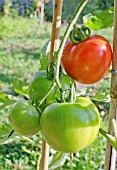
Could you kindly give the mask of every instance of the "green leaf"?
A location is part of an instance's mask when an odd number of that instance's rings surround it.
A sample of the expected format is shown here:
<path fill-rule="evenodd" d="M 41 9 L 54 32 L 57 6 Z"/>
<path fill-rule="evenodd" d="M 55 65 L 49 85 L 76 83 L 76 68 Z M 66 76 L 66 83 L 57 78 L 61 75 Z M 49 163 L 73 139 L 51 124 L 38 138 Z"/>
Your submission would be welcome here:
<path fill-rule="evenodd" d="M 12 135 L 10 135 L 13 130 L 12 127 L 9 124 L 5 123 L 0 125 L 0 145 L 5 143 L 5 142 L 10 142 L 12 138 L 13 139 L 15 136 L 18 136 L 17 133 L 15 132 Z M 10 135 L 10 136 L 9 135 Z"/>
<path fill-rule="evenodd" d="M 114 13 L 114 6 L 110 7 L 109 11 L 110 13 Z"/>
<path fill-rule="evenodd" d="M 103 23 L 100 19 L 95 16 L 91 15 L 93 14 L 90 14 L 86 15 L 83 17 L 83 21 L 84 25 L 94 30 L 98 30 L 102 28 L 103 27 Z"/>
<path fill-rule="evenodd" d="M 67 156 L 67 154 L 65 153 L 58 152 L 56 153 L 50 157 L 49 168 L 49 170 L 55 170 L 53 169 L 60 167 L 61 166 L 65 163 Z"/>
<path fill-rule="evenodd" d="M 97 93 L 92 96 L 90 96 L 91 100 L 102 102 L 110 102 L 110 96 L 106 94 L 102 93 Z"/>
<path fill-rule="evenodd" d="M 42 49 L 40 55 L 40 70 L 46 70 L 47 68 L 48 63 L 49 59 L 50 45 L 50 41 L 46 43 Z"/>
<path fill-rule="evenodd" d="M 113 16 L 114 18 L 113 8 L 109 8 L 111 9 L 108 11 L 102 11 L 98 10 L 94 11 L 93 15 L 91 14 L 86 15 L 83 17 L 83 21 L 84 25 L 94 30 L 98 30 L 104 28 L 112 27 L 113 25 Z"/>
<path fill-rule="evenodd" d="M 28 89 L 25 85 L 24 82 L 16 78 L 15 77 L 13 84 L 13 85 L 15 92 L 19 93 L 21 95 L 28 97 Z"/>
<path fill-rule="evenodd" d="M 5 93 L 1 93 L 0 96 L 0 109 L 3 109 L 7 107 L 12 105 L 13 104 L 17 101 L 13 96 L 4 94 Z"/>

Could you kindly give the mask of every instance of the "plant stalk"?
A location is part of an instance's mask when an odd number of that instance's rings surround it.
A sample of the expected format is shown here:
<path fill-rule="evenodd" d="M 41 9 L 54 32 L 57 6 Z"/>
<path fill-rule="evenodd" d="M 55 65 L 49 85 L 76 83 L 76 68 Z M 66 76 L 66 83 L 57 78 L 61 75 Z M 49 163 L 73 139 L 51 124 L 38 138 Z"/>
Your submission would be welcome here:
<path fill-rule="evenodd" d="M 110 108 L 109 118 L 108 127 L 108 133 L 112 135 L 113 135 L 112 126 L 111 121 L 112 123 L 112 119 L 115 119 L 116 121 L 117 115 L 117 109 L 116 111 L 117 105 L 117 74 L 114 73 L 115 70 L 117 70 L 117 0 L 115 0 L 114 3 L 114 24 L 113 41 L 113 52 L 114 58 L 112 64 L 112 69 L 113 71 L 111 75 L 111 84 L 110 97 L 111 95 Z M 106 151 L 105 162 L 104 170 L 114 170 L 115 168 L 116 156 L 116 152 L 115 150 L 111 145 L 109 141 L 107 141 Z"/>
<path fill-rule="evenodd" d="M 54 54 L 53 56 L 54 52 L 56 52 L 58 50 L 59 46 L 60 31 L 61 23 L 62 8 L 63 0 L 54 0 L 53 15 L 52 30 L 51 40 L 50 55 L 50 60 L 51 62 L 54 58 Z M 48 170 L 48 164 L 49 150 L 49 146 L 45 141 L 43 138 L 42 145 L 42 151 L 41 166 L 41 170 Z"/>
<path fill-rule="evenodd" d="M 57 57 L 57 63 L 55 77 L 56 82 L 59 88 L 60 89 L 61 89 L 61 85 L 59 79 L 59 69 L 61 60 L 62 54 L 64 47 L 66 41 L 73 26 L 76 22 L 81 12 L 85 6 L 87 4 L 88 0 L 82 0 L 78 7 L 77 8 L 72 18 L 71 19 L 65 32 L 63 38 L 61 42 L 58 50 L 56 54 L 55 54 L 56 56 L 54 57 Z"/>
<path fill-rule="evenodd" d="M 62 8 L 63 0 L 54 0 L 53 16 L 52 27 L 51 43 L 50 54 L 50 60 L 51 62 L 54 58 L 54 53 L 58 50 L 59 46 L 60 30 L 61 24 L 61 20 Z"/>

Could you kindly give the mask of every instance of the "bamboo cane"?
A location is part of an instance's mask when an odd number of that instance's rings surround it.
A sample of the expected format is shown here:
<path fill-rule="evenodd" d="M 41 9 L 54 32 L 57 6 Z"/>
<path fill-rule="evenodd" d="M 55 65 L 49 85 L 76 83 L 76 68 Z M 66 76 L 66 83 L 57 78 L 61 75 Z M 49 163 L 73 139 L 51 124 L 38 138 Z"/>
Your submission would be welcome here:
<path fill-rule="evenodd" d="M 63 0 L 54 0 L 53 16 L 52 29 L 51 41 L 50 56 L 50 61 L 54 60 L 53 59 L 53 55 L 55 51 L 56 52 L 58 50 L 59 46 L 60 30 L 61 22 L 62 8 Z"/>
<path fill-rule="evenodd" d="M 62 8 L 63 0 L 54 0 L 53 15 L 52 30 L 51 41 L 50 56 L 50 60 L 51 62 L 54 58 L 53 56 L 54 52 L 56 52 L 58 50 L 59 46 L 60 31 L 61 23 Z M 42 145 L 42 153 L 41 166 L 41 170 L 48 170 L 48 162 L 49 150 L 49 146 L 45 141 L 43 138 Z"/>
<path fill-rule="evenodd" d="M 111 85 L 110 98 L 111 96 L 110 109 L 109 119 L 108 128 L 108 132 L 109 134 L 113 134 L 112 130 L 112 126 L 111 122 L 113 118 L 116 119 L 117 115 L 116 109 L 117 107 L 117 73 L 116 75 L 117 67 L 117 0 L 115 0 L 114 3 L 114 24 L 113 41 L 113 52 L 114 58 L 112 64 L 112 68 L 111 81 Z M 116 153 L 116 152 L 109 142 L 107 142 L 106 151 L 105 161 L 105 165 L 104 170 L 115 170 Z"/>

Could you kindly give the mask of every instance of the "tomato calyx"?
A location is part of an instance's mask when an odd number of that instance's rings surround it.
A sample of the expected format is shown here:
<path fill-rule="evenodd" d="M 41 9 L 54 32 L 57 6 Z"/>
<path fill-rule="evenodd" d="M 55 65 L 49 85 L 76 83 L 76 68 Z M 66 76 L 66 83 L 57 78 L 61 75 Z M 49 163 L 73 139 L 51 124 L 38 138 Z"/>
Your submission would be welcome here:
<path fill-rule="evenodd" d="M 82 28 L 77 27 L 76 23 L 73 27 L 73 31 L 72 29 L 69 35 L 70 40 L 75 44 L 77 44 L 87 39 L 91 34 L 91 32 L 89 28 L 84 26 L 84 25 L 80 27 Z"/>
<path fill-rule="evenodd" d="M 75 102 L 76 98 L 75 88 L 74 83 L 70 83 L 70 88 L 69 89 L 61 90 L 60 93 L 60 99 L 56 98 L 59 103 L 61 103 L 64 102 L 62 103 L 69 102 Z"/>
<path fill-rule="evenodd" d="M 47 67 L 47 78 L 51 80 L 53 80 L 55 75 L 56 69 L 56 61 L 54 60 L 50 62 Z M 63 68 L 60 64 L 59 72 L 59 76 L 60 78 L 63 74 Z"/>

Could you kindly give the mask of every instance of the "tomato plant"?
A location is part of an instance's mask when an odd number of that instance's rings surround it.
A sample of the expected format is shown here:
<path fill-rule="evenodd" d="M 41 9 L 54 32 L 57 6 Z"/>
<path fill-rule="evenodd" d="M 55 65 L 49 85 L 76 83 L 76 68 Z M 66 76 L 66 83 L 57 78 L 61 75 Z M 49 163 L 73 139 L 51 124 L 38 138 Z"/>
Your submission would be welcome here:
<path fill-rule="evenodd" d="M 108 139 L 109 139 L 109 135 L 105 132 L 100 128 L 100 117 L 97 107 L 88 99 L 80 97 L 76 98 L 76 92 L 73 86 L 75 80 L 81 83 L 86 84 L 90 84 L 95 83 L 100 80 L 104 77 L 108 70 L 113 57 L 111 47 L 109 43 L 105 38 L 98 35 L 90 36 L 90 30 L 82 26 L 81 29 L 77 29 L 76 22 L 77 22 L 77 18 L 88 0 L 82 0 L 73 16 L 70 21 L 64 35 L 62 39 L 58 50 L 54 49 L 50 50 L 50 59 L 48 59 L 48 49 L 44 47 L 41 53 L 40 58 L 41 71 L 37 72 L 33 77 L 29 85 L 27 91 L 27 86 L 21 81 L 17 81 L 17 78 L 14 82 L 14 90 L 28 100 L 30 101 L 21 100 L 15 103 L 12 108 L 9 117 L 9 121 L 12 126 L 14 130 L 25 136 L 31 136 L 36 133 L 41 129 L 42 134 L 45 139 L 50 146 L 54 149 L 58 151 L 65 152 L 76 152 L 81 150 L 89 146 L 95 139 L 99 131 Z M 1 103 L 2 108 L 12 105 L 16 100 L 10 96 L 0 95 Z M 45 143 L 42 143 L 42 158 L 41 169 L 48 169 L 43 166 L 48 164 L 47 159 L 43 159 L 46 152 L 47 155 L 47 148 Z M 54 45 L 58 48 L 56 43 L 54 44 L 53 42 L 58 42 L 58 36 L 54 36 L 55 31 L 58 33 L 59 26 L 53 23 L 53 28 L 55 25 L 55 30 L 53 30 L 52 36 L 54 37 L 51 42 L 51 45 Z M 113 142 L 112 140 L 113 136 L 110 136 L 110 143 L 117 149 L 116 142 L 116 134 Z M 59 157 L 55 155 L 50 164 L 56 164 Z M 74 43 L 69 40 L 66 42 L 68 35 L 71 35 L 73 39 L 75 37 Z M 61 66 L 60 61 L 61 61 L 65 71 L 68 75 L 63 75 L 63 70 Z M 5 134 L 6 138 L 11 137 L 12 133 L 8 135 L 9 131 Z M 54 6 L 56 10 L 59 6 L 57 2 Z M 40 156 L 39 157 L 37 170 L 40 168 L 39 164 Z M 6 131 L 6 127 L 2 126 L 0 127 Z M 116 73 L 115 67 L 112 73 Z M 78 36 L 81 35 L 81 31 L 83 33 L 81 37 Z M 70 31 L 73 26 L 74 30 Z M 58 16 L 57 18 L 56 24 L 58 21 Z M 46 75 L 48 71 L 50 74 Z M 35 142 L 33 144 L 37 145 Z M 50 66 L 53 64 L 53 67 Z M 31 141 L 32 144 L 32 140 L 27 140 Z M 50 63 L 47 61 L 51 61 Z M 60 19 L 60 13 L 59 16 Z"/>
<path fill-rule="evenodd" d="M 108 70 L 110 66 L 113 56 L 110 44 L 109 43 L 104 37 L 97 35 L 92 35 L 87 39 L 77 44 L 72 43 L 70 40 L 67 41 L 64 48 L 61 61 L 62 61 L 62 64 L 67 74 L 75 80 L 80 83 L 86 84 L 90 84 L 95 83 L 102 79 L 104 77 Z"/>
<path fill-rule="evenodd" d="M 76 103 L 55 103 L 48 106 L 43 112 L 40 121 L 41 130 L 44 137 L 47 143 L 54 149 L 58 151 L 65 152 L 70 152 L 70 153 L 79 151 L 85 148 L 91 144 L 93 142 L 97 135 L 99 130 L 100 124 L 100 118 L 98 110 L 94 104 L 88 99 L 80 97 L 78 98 Z"/>
<path fill-rule="evenodd" d="M 9 119 L 9 121 L 14 130 L 21 134 L 25 136 L 31 136 L 37 133 L 40 129 L 40 113 L 31 105 L 30 104 L 28 101 L 22 100 L 20 100 L 14 104 L 10 112 Z"/>

